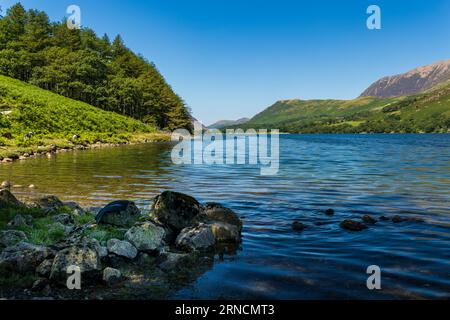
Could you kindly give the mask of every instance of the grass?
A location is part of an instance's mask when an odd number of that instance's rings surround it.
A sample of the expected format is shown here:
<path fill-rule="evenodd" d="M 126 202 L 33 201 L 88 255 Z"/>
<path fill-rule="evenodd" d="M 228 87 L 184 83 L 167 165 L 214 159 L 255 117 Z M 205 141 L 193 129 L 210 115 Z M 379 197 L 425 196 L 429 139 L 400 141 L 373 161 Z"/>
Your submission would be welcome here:
<path fill-rule="evenodd" d="M 153 127 L 134 119 L 100 109 L 85 103 L 64 97 L 9 77 L 0 76 L 0 128 L 0 159 L 7 158 L 16 158 L 20 155 L 27 153 L 31 154 L 40 152 L 45 153 L 55 148 L 64 149 L 69 149 L 77 145 L 90 145 L 98 143 L 113 144 L 138 143 L 148 141 L 157 141 L 168 140 L 168 135 L 158 131 Z M 29 131 L 34 133 L 31 138 L 24 138 Z M 73 139 L 74 135 L 81 136 L 77 139 Z"/>

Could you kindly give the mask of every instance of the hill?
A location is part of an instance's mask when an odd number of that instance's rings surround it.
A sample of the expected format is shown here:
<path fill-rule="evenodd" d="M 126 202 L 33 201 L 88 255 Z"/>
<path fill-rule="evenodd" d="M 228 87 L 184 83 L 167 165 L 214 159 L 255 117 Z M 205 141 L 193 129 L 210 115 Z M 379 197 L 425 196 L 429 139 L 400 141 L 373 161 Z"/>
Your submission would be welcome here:
<path fill-rule="evenodd" d="M 23 153 L 32 153 L 38 149 L 44 150 L 51 145 L 60 148 L 69 148 L 77 144 L 91 144 L 99 142 L 106 143 L 123 143 L 156 138 L 162 134 L 157 133 L 155 128 L 134 119 L 111 112 L 102 110 L 83 102 L 64 97 L 12 78 L 0 76 L 0 158 L 9 157 L 15 157 Z M 24 136 L 30 132 L 34 132 L 30 139 Z M 74 139 L 74 135 L 78 135 L 80 138 Z"/>
<path fill-rule="evenodd" d="M 446 81 L 450 79 L 450 60 L 433 63 L 430 65 L 419 67 L 402 74 L 393 76 L 385 77 L 377 81 L 362 93 L 362 97 L 368 96 L 381 97 L 397 97 L 411 95 L 423 92 L 433 87 L 438 84 Z"/>
<path fill-rule="evenodd" d="M 213 129 L 219 129 L 230 126 L 243 124 L 249 121 L 251 119 L 247 118 L 240 118 L 242 119 L 234 120 L 221 120 L 214 123 L 209 126 L 208 127 L 208 128 Z"/>
<path fill-rule="evenodd" d="M 393 132 L 408 133 L 450 132 L 450 82 L 444 82 L 420 94 L 404 97 L 388 98 L 362 97 L 352 100 L 288 100 L 280 101 L 265 110 L 240 127 L 245 128 L 256 128 L 279 129 L 284 132 L 299 133 L 389 133 Z"/>

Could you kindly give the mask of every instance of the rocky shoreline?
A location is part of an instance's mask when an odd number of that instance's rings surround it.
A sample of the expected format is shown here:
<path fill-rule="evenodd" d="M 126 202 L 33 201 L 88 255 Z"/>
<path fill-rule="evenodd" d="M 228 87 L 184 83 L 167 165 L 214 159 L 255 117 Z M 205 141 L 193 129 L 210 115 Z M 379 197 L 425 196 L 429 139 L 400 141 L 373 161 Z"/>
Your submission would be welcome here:
<path fill-rule="evenodd" d="M 125 200 L 110 203 L 94 215 L 72 202 L 63 202 L 54 196 L 47 196 L 28 203 L 22 203 L 7 189 L 1 189 L 0 194 L 0 213 L 2 220 L 0 227 L 0 298 L 7 299 L 164 299 L 170 292 L 191 282 L 213 266 L 215 255 L 234 254 L 241 244 L 242 221 L 235 212 L 217 203 L 201 204 L 192 197 L 181 193 L 166 191 L 155 198 L 149 214 L 143 214 L 133 202 Z M 69 288 L 72 272 L 76 273 L 76 267 L 80 273 L 80 289 Z"/>

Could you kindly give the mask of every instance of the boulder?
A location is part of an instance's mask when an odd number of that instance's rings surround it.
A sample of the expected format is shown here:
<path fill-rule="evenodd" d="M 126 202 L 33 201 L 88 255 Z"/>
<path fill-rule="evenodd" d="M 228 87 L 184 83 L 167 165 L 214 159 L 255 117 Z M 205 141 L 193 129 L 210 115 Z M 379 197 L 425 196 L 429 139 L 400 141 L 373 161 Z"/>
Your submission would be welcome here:
<path fill-rule="evenodd" d="M 53 217 L 53 221 L 60 223 L 64 225 L 72 224 L 74 223 L 74 219 L 72 215 L 68 214 L 61 214 Z"/>
<path fill-rule="evenodd" d="M 120 270 L 108 267 L 104 269 L 103 274 L 103 281 L 108 285 L 112 285 L 116 284 L 120 281 L 122 276 Z"/>
<path fill-rule="evenodd" d="M 189 252 L 194 251 L 206 251 L 214 247 L 215 243 L 215 239 L 211 226 L 200 224 L 199 226 L 193 227 L 189 227 L 182 230 L 176 239 L 175 243 L 178 248 Z"/>
<path fill-rule="evenodd" d="M 96 217 L 96 222 L 99 224 L 106 224 L 115 226 L 120 227 L 130 227 L 134 225 L 138 220 L 141 216 L 141 212 L 132 201 L 119 200 L 121 201 L 115 201 L 109 204 L 99 211 Z"/>
<path fill-rule="evenodd" d="M 236 226 L 240 232 L 242 229 L 242 223 L 238 216 L 234 211 L 219 204 L 215 203 L 207 203 L 204 209 L 204 213 L 210 220 L 222 222 Z"/>
<path fill-rule="evenodd" d="M 5 189 L 1 189 L 0 192 L 0 209 L 3 208 L 16 207 L 23 206 L 23 205 L 9 190 Z"/>
<path fill-rule="evenodd" d="M 154 251 L 160 248 L 163 244 L 163 240 L 165 236 L 165 230 L 161 227 L 154 224 L 150 222 L 145 222 L 145 223 L 135 226 L 131 228 L 126 232 L 125 237 L 128 241 L 132 244 L 140 251 Z"/>
<path fill-rule="evenodd" d="M 12 246 L 22 241 L 28 241 L 26 234 L 24 232 L 15 230 L 7 230 L 3 231 L 0 231 L 0 246 L 7 247 Z"/>
<path fill-rule="evenodd" d="M 55 196 L 51 195 L 48 195 L 43 197 L 39 198 L 34 201 L 34 205 L 42 210 L 47 214 L 53 214 L 55 213 L 60 209 L 64 207 L 64 203 Z"/>
<path fill-rule="evenodd" d="M 53 263 L 53 259 L 45 259 L 36 269 L 36 273 L 40 276 L 47 278 L 50 276 Z"/>
<path fill-rule="evenodd" d="M 157 221 L 178 232 L 187 227 L 192 226 L 194 218 L 202 212 L 202 207 L 197 200 L 190 196 L 180 193 L 170 191 L 166 191 L 159 195 L 155 198 L 152 207 L 152 213 Z"/>
<path fill-rule="evenodd" d="M 239 243 L 240 241 L 240 232 L 237 226 L 227 223 L 221 222 L 217 222 L 210 225 L 211 226 L 211 230 L 214 236 L 216 244 L 217 243 Z"/>
<path fill-rule="evenodd" d="M 68 275 L 67 271 L 70 266 L 76 266 L 80 268 L 81 274 L 81 279 L 82 283 L 85 281 L 91 282 L 96 281 L 101 278 L 101 271 L 102 271 L 100 259 L 97 253 L 94 249 L 87 246 L 72 246 L 59 251 L 55 256 L 51 270 L 50 279 L 51 280 L 66 286 Z"/>
<path fill-rule="evenodd" d="M 190 262 L 191 258 L 190 254 L 182 253 L 178 253 L 168 252 L 164 254 L 164 256 L 165 260 L 157 266 L 162 270 L 167 272 L 170 271 L 175 271 L 181 267 L 182 267 L 187 264 L 186 263 Z"/>
<path fill-rule="evenodd" d="M 292 224 L 292 229 L 296 231 L 302 231 L 307 227 L 304 224 L 298 221 L 294 221 Z"/>
<path fill-rule="evenodd" d="M 137 256 L 138 252 L 136 248 L 131 243 L 127 241 L 123 241 L 116 239 L 110 239 L 107 243 L 107 247 L 109 252 L 114 254 L 118 256 L 130 259 L 134 259 Z"/>
<path fill-rule="evenodd" d="M 54 251 L 47 247 L 43 246 L 35 245 L 24 242 L 21 242 L 13 246 L 8 247 L 1 253 L 0 258 L 0 269 L 7 270 L 11 272 L 24 273 L 30 272 L 34 272 L 39 265 L 45 260 L 50 258 L 54 256 Z"/>
<path fill-rule="evenodd" d="M 365 229 L 367 229 L 367 227 L 366 225 L 359 222 L 352 220 L 348 219 L 346 220 L 345 220 L 340 223 L 340 227 L 347 230 L 352 231 L 361 231 Z"/>

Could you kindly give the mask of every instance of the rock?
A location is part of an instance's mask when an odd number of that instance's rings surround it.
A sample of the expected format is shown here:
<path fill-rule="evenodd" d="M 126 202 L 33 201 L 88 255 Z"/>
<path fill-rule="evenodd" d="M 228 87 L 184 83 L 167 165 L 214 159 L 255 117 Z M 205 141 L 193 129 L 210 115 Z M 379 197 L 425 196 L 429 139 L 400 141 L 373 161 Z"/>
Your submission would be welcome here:
<path fill-rule="evenodd" d="M 115 226 L 120 227 L 130 227 L 134 225 L 138 220 L 141 216 L 140 210 L 135 206 L 134 202 L 122 200 L 120 201 L 115 201 L 109 204 L 99 211 L 96 216 L 96 220 L 98 224 L 106 224 Z"/>
<path fill-rule="evenodd" d="M 74 229 L 74 226 L 68 226 L 63 224 L 59 222 L 56 222 L 49 226 L 49 232 L 56 232 L 59 230 L 60 230 L 66 235 L 70 234 Z"/>
<path fill-rule="evenodd" d="M 13 162 L 13 159 L 11 158 L 3 158 L 1 162 L 5 163 L 9 163 Z"/>
<path fill-rule="evenodd" d="M 103 281 L 108 285 L 113 285 L 119 282 L 120 281 L 122 276 L 120 271 L 116 269 L 108 267 L 104 269 L 103 274 Z"/>
<path fill-rule="evenodd" d="M 192 225 L 194 218 L 201 213 L 202 209 L 201 205 L 194 198 L 184 194 L 170 191 L 166 191 L 159 195 L 155 198 L 152 207 L 152 212 L 156 219 L 156 220 L 177 232 Z"/>
<path fill-rule="evenodd" d="M 203 224 L 196 227 L 189 227 L 182 230 L 176 239 L 176 246 L 182 250 L 191 251 L 205 251 L 211 249 L 215 244 L 215 238 L 210 226 L 204 225 Z"/>
<path fill-rule="evenodd" d="M 19 227 L 30 226 L 32 223 L 33 218 L 29 215 L 25 217 L 20 214 L 17 214 L 14 218 L 14 219 L 9 222 L 8 225 L 8 226 L 15 227 Z"/>
<path fill-rule="evenodd" d="M 58 252 L 55 257 L 53 263 L 50 276 L 50 280 L 57 282 L 63 285 L 66 285 L 68 275 L 67 271 L 69 266 L 75 266 L 80 268 L 81 274 L 81 279 L 82 283 L 86 282 L 94 282 L 100 279 L 102 269 L 100 259 L 97 253 L 94 249 L 87 246 L 73 246 L 64 249 Z"/>
<path fill-rule="evenodd" d="M 1 190 L 0 191 L 0 208 L 19 207 L 24 205 L 18 200 L 16 198 L 9 190 L 3 189 Z"/>
<path fill-rule="evenodd" d="M 82 216 L 86 214 L 86 211 L 79 205 L 75 202 L 63 202 L 64 206 L 65 206 L 72 210 L 72 214 L 76 216 Z"/>
<path fill-rule="evenodd" d="M 150 222 L 146 222 L 142 224 L 131 228 L 126 232 L 125 237 L 128 241 L 132 244 L 140 251 L 154 251 L 163 246 L 163 240 L 165 236 L 165 230 L 161 227 L 157 226 Z"/>
<path fill-rule="evenodd" d="M 53 221 L 60 223 L 64 225 L 72 224 L 74 223 L 74 219 L 72 215 L 68 214 L 61 214 L 53 217 Z"/>
<path fill-rule="evenodd" d="M 35 188 L 35 185 L 34 184 L 30 184 L 28 187 L 28 188 L 33 189 Z"/>
<path fill-rule="evenodd" d="M 8 181 L 3 181 L 0 186 L 0 189 L 10 189 L 11 187 L 11 183 Z"/>
<path fill-rule="evenodd" d="M 170 271 L 175 271 L 186 264 L 186 263 L 190 261 L 190 255 L 188 254 L 176 253 L 170 252 L 168 252 L 164 254 L 165 260 L 157 266 L 162 270 L 167 272 Z"/>
<path fill-rule="evenodd" d="M 333 216 L 335 213 L 336 212 L 332 209 L 327 209 L 325 212 L 326 215 L 329 216 Z"/>
<path fill-rule="evenodd" d="M 292 224 L 292 229 L 296 231 L 302 231 L 307 227 L 304 224 L 298 221 L 294 221 Z"/>
<path fill-rule="evenodd" d="M 90 239 L 91 243 L 93 247 L 97 252 L 100 258 L 103 258 L 107 256 L 108 255 L 108 251 L 107 247 L 101 245 L 99 241 L 96 239 Z"/>
<path fill-rule="evenodd" d="M 345 220 L 340 223 L 340 227 L 347 230 L 352 231 L 361 231 L 368 228 L 367 227 L 367 226 L 359 222 L 352 220 L 346 219 L 348 220 Z"/>
<path fill-rule="evenodd" d="M 64 207 L 64 205 L 61 200 L 59 200 L 56 196 L 50 195 L 39 198 L 33 202 L 35 205 L 42 210 L 47 214 L 53 214 L 57 212 L 60 209 Z"/>
<path fill-rule="evenodd" d="M 224 222 L 236 226 L 240 232 L 242 229 L 242 222 L 236 213 L 230 209 L 216 203 L 208 203 L 205 205 L 204 212 L 205 214 L 210 220 Z"/>
<path fill-rule="evenodd" d="M 211 230 L 214 236 L 216 244 L 217 243 L 239 243 L 240 241 L 240 231 L 236 225 L 234 225 L 227 223 L 222 222 L 219 222 L 211 224 Z"/>
<path fill-rule="evenodd" d="M 4 231 L 0 231 L 0 246 L 7 247 L 12 246 L 20 242 L 24 241 L 28 241 L 26 234 L 24 232 L 15 230 L 6 230 Z"/>
<path fill-rule="evenodd" d="M 54 251 L 47 247 L 43 246 L 35 245 L 24 242 L 20 242 L 14 246 L 8 247 L 1 253 L 0 258 L 0 268 L 12 272 L 24 273 L 29 272 L 34 272 L 39 265 L 45 260 L 50 258 L 54 256 Z"/>
<path fill-rule="evenodd" d="M 52 267 L 53 263 L 53 259 L 45 259 L 36 269 L 36 273 L 41 276 L 46 278 L 50 277 Z"/>
<path fill-rule="evenodd" d="M 49 280 L 44 278 L 39 278 L 41 279 L 38 279 L 34 282 L 32 287 L 31 290 L 33 292 L 43 292 L 46 294 L 50 293 L 51 289 Z"/>
<path fill-rule="evenodd" d="M 136 248 L 132 244 L 127 241 L 123 241 L 116 239 L 110 239 L 107 243 L 108 252 L 116 254 L 117 256 L 124 257 L 129 259 L 133 259 L 137 256 L 138 252 Z"/>
<path fill-rule="evenodd" d="M 400 223 L 406 221 L 406 219 L 398 215 L 394 215 L 396 216 L 392 217 L 392 222 L 396 223 Z"/>
<path fill-rule="evenodd" d="M 364 215 L 362 218 L 363 222 L 370 224 L 374 224 L 378 221 L 377 220 L 373 218 L 369 215 Z"/>

